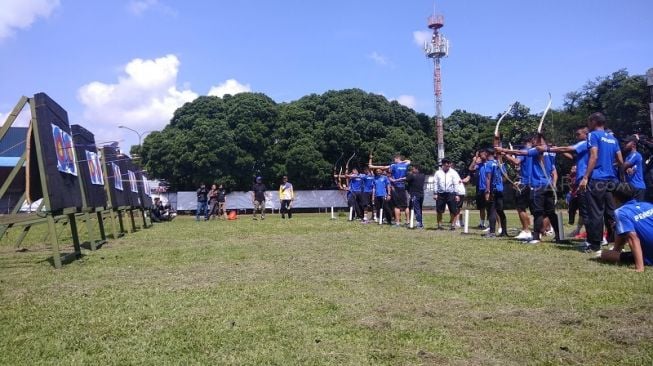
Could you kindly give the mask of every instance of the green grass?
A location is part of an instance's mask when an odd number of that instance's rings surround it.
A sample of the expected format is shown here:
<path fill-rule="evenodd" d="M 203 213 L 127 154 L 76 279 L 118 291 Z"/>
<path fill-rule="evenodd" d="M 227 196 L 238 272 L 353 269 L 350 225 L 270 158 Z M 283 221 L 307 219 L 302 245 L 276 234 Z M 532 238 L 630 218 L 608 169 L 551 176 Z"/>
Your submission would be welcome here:
<path fill-rule="evenodd" d="M 13 231 L 0 245 L 0 364 L 86 364 L 345 365 L 494 364 L 499 365 L 550 364 L 653 365 L 653 267 L 640 275 L 628 267 L 607 265 L 590 260 L 591 256 L 551 244 L 527 246 L 508 240 L 485 241 L 474 235 L 427 230 L 417 231 L 329 220 L 327 215 L 299 214 L 290 221 L 282 221 L 276 214 L 256 223 L 246 216 L 236 221 L 196 222 L 189 216 L 114 240 L 57 271 L 46 260 L 51 252 L 39 243 L 44 232 L 29 233 L 27 252 L 15 252 L 12 241 L 18 233 Z M 428 226 L 434 226 L 434 216 L 427 215 Z"/>

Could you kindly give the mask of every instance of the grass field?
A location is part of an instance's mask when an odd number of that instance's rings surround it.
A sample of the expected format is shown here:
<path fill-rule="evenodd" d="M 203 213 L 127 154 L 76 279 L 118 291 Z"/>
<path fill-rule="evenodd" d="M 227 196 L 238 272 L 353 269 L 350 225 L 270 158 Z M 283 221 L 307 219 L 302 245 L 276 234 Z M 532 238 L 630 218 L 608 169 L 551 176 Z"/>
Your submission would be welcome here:
<path fill-rule="evenodd" d="M 16 253 L 8 237 L 0 247 L 0 365 L 80 364 L 347 365 L 418 365 L 422 364 L 485 365 L 560 364 L 653 365 L 653 267 L 638 275 L 632 268 L 601 264 L 567 246 L 546 243 L 531 247 L 508 240 L 483 241 L 480 236 L 430 230 L 420 231 L 347 222 L 344 218 L 332 221 L 324 214 L 299 214 L 289 221 L 270 214 L 265 221 L 253 221 L 247 216 L 235 221 L 196 222 L 189 216 L 117 239 L 56 271 L 47 260 L 50 250 L 37 244 L 27 245 L 28 251 Z M 38 232 L 27 238 L 33 242 L 44 236 Z M 434 227 L 434 216 L 427 216 L 428 226 Z"/>

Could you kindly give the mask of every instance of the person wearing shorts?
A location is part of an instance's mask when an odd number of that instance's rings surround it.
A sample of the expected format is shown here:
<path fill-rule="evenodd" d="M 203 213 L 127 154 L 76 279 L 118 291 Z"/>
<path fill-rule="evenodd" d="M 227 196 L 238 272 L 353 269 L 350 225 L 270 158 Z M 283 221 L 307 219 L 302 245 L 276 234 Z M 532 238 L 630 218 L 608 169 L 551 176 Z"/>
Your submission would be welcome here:
<path fill-rule="evenodd" d="M 436 202 L 437 224 L 436 229 L 443 230 L 442 221 L 442 217 L 446 207 L 448 208 L 450 213 L 450 230 L 455 230 L 455 226 L 454 221 L 458 213 L 458 202 L 460 199 L 457 194 L 457 186 L 461 180 L 459 174 L 452 168 L 452 164 L 450 160 L 446 158 L 442 160 L 442 167 L 436 172 L 435 179 L 435 187 L 434 198 Z"/>
<path fill-rule="evenodd" d="M 405 183 L 411 160 L 404 160 L 400 154 L 395 154 L 393 164 L 385 166 L 376 166 L 372 164 L 371 157 L 368 165 L 370 169 L 381 169 L 390 171 L 391 176 L 390 180 L 392 184 L 392 199 L 394 207 L 395 219 L 395 226 L 401 226 L 401 211 L 405 213 L 406 224 L 408 223 L 409 217 L 408 200 Z"/>

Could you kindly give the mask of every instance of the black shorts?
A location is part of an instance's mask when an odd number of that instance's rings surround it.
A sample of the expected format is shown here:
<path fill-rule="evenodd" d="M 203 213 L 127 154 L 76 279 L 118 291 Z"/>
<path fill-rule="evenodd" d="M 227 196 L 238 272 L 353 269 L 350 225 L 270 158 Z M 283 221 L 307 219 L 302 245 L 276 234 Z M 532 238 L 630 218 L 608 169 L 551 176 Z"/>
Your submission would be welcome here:
<path fill-rule="evenodd" d="M 487 203 L 485 199 L 485 193 L 483 192 L 481 192 L 476 194 L 476 208 L 480 210 L 486 209 Z"/>
<path fill-rule="evenodd" d="M 458 206 L 455 200 L 457 194 L 453 193 L 439 193 L 438 198 L 436 202 L 436 212 L 440 214 L 444 212 L 446 207 L 448 207 L 449 211 L 452 215 L 456 215 L 458 212 Z"/>
<path fill-rule="evenodd" d="M 393 203 L 396 208 L 404 209 L 408 207 L 408 202 L 405 187 L 399 187 L 395 186 L 393 189 L 392 195 L 392 199 Z"/>
<path fill-rule="evenodd" d="M 555 200 L 554 193 L 546 186 L 535 189 L 531 189 L 530 195 L 531 199 L 531 211 L 534 216 L 541 215 L 547 216 L 550 214 L 555 213 Z"/>
<path fill-rule="evenodd" d="M 530 187 L 528 186 L 522 186 L 521 193 L 517 190 L 515 190 L 515 201 L 516 209 L 522 211 L 529 209 L 530 205 Z"/>

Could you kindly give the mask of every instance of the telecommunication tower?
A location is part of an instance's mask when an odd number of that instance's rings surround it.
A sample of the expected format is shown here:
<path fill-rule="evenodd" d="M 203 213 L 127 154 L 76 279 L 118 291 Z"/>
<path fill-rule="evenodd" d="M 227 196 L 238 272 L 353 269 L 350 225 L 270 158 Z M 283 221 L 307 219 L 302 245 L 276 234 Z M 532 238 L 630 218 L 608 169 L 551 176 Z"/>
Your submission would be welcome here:
<path fill-rule="evenodd" d="M 433 14 L 428 19 L 428 28 L 432 29 L 433 33 L 430 43 L 428 40 L 424 45 L 424 50 L 427 57 L 433 59 L 434 63 L 434 90 L 436 105 L 436 126 L 438 157 L 439 164 L 444 157 L 444 136 L 442 110 L 442 95 L 441 72 L 440 62 L 442 58 L 448 56 L 449 46 L 449 41 L 443 35 L 439 33 L 439 29 L 444 26 L 444 15 Z"/>

